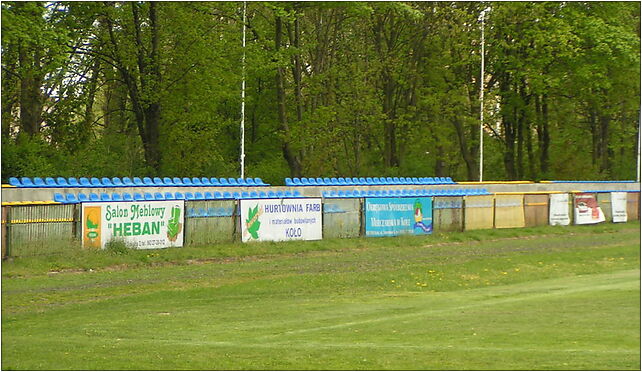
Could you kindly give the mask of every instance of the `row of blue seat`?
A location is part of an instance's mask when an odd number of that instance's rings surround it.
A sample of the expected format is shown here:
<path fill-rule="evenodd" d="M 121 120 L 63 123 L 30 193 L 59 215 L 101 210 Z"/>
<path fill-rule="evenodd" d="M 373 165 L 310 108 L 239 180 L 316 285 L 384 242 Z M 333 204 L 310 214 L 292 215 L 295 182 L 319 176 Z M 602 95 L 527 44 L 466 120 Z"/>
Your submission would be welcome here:
<path fill-rule="evenodd" d="M 73 204 L 83 202 L 135 201 L 172 200 L 215 200 L 238 199 L 255 199 L 286 198 L 297 198 L 302 197 L 300 191 L 279 191 L 259 192 L 253 191 L 251 192 L 207 192 L 203 193 L 199 192 L 194 193 L 188 192 L 184 193 L 178 192 L 173 193 L 169 192 L 162 193 L 158 192 L 154 193 L 122 193 L 99 193 L 101 194 L 91 193 L 87 194 L 83 193 L 76 195 L 69 193 L 64 194 L 58 193 L 54 193 L 54 201 L 65 204 Z"/>
<path fill-rule="evenodd" d="M 478 195 L 489 195 L 490 193 L 485 189 L 455 189 L 433 190 L 425 190 L 427 189 L 415 190 L 406 189 L 400 190 L 335 190 L 323 191 L 322 195 L 325 198 L 350 198 L 373 197 L 393 197 L 438 196 L 455 196 Z"/>
<path fill-rule="evenodd" d="M 381 177 L 358 177 L 320 178 L 285 178 L 285 182 L 286 186 L 355 186 L 378 185 L 425 185 L 448 184 L 457 184 L 449 177 Z"/>
<path fill-rule="evenodd" d="M 196 177 L 190 178 L 186 177 L 182 178 L 175 177 L 173 178 L 165 177 L 162 179 L 158 177 L 153 178 L 147 177 L 142 178 L 136 177 L 131 178 L 127 177 L 120 178 L 116 177 L 111 178 L 104 177 L 101 179 L 95 177 L 91 178 L 82 177 L 78 179 L 74 177 L 67 178 L 61 177 L 56 178 L 48 177 L 44 179 L 37 177 L 32 178 L 26 177 L 19 179 L 15 177 L 10 177 L 9 182 L 12 186 L 21 187 L 54 187 L 58 188 L 75 187 L 100 188 L 109 187 L 142 187 L 149 186 L 154 187 L 179 186 L 270 186 L 258 178 L 210 178 L 204 177 L 200 178 Z"/>

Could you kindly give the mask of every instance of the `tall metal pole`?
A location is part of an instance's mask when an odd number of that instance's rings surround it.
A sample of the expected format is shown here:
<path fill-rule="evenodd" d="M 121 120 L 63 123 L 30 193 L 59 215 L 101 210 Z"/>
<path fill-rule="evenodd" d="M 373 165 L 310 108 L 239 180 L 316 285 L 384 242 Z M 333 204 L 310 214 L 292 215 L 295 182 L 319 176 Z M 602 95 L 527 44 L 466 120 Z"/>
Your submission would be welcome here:
<path fill-rule="evenodd" d="M 483 137 L 484 115 L 484 91 L 485 51 L 484 28 L 484 20 L 486 9 L 481 12 L 481 63 L 480 86 L 480 129 L 479 133 L 480 143 L 480 150 L 479 173 L 479 182 L 483 182 Z"/>
<path fill-rule="evenodd" d="M 642 154 L 640 154 L 640 145 L 642 142 L 642 129 L 640 126 L 640 119 L 642 119 L 642 117 L 640 114 L 640 110 L 638 110 L 638 160 L 637 177 L 636 175 L 635 179 L 636 182 L 640 182 L 640 161 L 642 158 Z"/>
<path fill-rule="evenodd" d="M 245 129 L 244 131 L 245 123 L 245 89 L 246 77 L 245 73 L 246 43 L 246 0 L 243 3 L 243 17 L 242 40 L 242 76 L 241 99 L 241 113 L 240 136 L 240 177 L 245 179 L 244 165 L 245 167 Z"/>

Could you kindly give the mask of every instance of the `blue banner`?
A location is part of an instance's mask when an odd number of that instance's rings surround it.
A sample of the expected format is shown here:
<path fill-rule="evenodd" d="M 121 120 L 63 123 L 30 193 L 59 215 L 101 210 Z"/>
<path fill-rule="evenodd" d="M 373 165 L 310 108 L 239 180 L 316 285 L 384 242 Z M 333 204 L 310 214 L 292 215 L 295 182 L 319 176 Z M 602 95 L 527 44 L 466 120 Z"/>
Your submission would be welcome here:
<path fill-rule="evenodd" d="M 432 233 L 432 198 L 428 197 L 418 197 L 414 198 L 365 198 L 365 233 L 367 237 L 390 236 L 394 236 L 406 234 L 410 234 L 419 235 Z"/>

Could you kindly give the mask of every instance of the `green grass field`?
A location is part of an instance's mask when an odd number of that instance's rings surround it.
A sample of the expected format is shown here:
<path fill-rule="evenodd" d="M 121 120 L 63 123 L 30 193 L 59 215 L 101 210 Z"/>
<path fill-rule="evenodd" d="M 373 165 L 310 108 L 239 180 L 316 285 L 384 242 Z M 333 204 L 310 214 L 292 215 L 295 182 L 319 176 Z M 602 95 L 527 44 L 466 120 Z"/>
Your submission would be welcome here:
<path fill-rule="evenodd" d="M 373 370 L 444 369 L 485 370 L 640 370 L 640 223 L 629 224 L 478 231 L 417 237 L 335 240 L 312 242 L 241 244 L 122 253 L 70 251 L 67 255 L 16 259 L 2 263 L 2 369 L 145 370 L 173 369 L 194 370 L 277 370 L 290 369 Z"/>

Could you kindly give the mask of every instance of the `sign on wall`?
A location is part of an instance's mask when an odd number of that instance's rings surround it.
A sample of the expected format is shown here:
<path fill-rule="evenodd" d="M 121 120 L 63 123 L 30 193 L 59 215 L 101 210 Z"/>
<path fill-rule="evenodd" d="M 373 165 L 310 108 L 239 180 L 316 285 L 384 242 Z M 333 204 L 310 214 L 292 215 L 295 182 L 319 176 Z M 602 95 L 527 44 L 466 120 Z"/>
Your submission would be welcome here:
<path fill-rule="evenodd" d="M 550 194 L 549 221 L 549 225 L 570 225 L 569 204 L 569 194 L 565 193 L 559 194 Z"/>
<path fill-rule="evenodd" d="M 93 203 L 82 203 L 82 212 L 83 232 L 82 243 L 83 247 L 96 248 L 104 248 L 107 242 L 111 240 L 122 240 L 130 247 L 140 249 L 148 249 L 170 247 L 183 247 L 184 207 L 184 201 L 141 201 L 139 202 L 115 202 Z"/>
<path fill-rule="evenodd" d="M 588 193 L 581 193 L 579 194 L 575 194 L 574 199 L 574 208 L 575 224 L 592 224 L 606 221 L 605 220 L 605 216 L 598 204 L 594 194 Z"/>
<path fill-rule="evenodd" d="M 322 206 L 320 198 L 297 198 L 295 199 L 262 199 L 240 200 L 241 224 L 242 242 L 257 241 L 311 240 L 322 240 Z"/>
<path fill-rule="evenodd" d="M 420 197 L 416 198 L 365 198 L 365 233 L 367 237 L 390 236 L 394 236 L 406 234 L 410 234 L 419 235 L 432 233 L 433 226 L 432 209 L 432 198 L 428 197 Z"/>
<path fill-rule="evenodd" d="M 613 222 L 627 222 L 627 192 L 611 192 L 611 200 L 612 216 Z"/>

